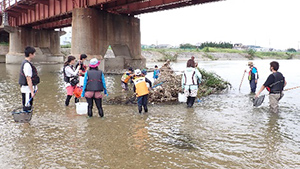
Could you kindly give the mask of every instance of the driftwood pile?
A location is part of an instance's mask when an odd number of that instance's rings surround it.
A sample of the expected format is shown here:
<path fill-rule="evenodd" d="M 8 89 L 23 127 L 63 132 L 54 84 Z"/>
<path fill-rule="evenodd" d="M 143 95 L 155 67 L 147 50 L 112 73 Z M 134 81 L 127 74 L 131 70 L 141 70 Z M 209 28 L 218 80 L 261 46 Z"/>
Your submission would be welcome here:
<path fill-rule="evenodd" d="M 150 91 L 149 98 L 149 102 L 152 103 L 172 102 L 177 101 L 178 99 L 178 93 L 182 91 L 181 86 L 181 75 L 176 75 L 175 73 L 170 66 L 170 61 L 167 61 L 160 69 L 160 74 L 157 80 L 154 82 L 152 91 L 151 89 Z"/>

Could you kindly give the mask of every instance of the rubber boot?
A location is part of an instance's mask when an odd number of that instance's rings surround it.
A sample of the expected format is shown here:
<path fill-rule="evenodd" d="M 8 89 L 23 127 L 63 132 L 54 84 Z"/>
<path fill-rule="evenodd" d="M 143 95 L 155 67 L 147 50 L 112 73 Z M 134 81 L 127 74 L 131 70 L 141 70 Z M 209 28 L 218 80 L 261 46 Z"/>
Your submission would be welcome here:
<path fill-rule="evenodd" d="M 79 98 L 76 98 L 75 96 L 75 103 L 78 103 L 79 102 Z"/>
<path fill-rule="evenodd" d="M 65 106 L 69 106 L 69 103 L 72 96 L 71 95 L 67 95 L 67 97 L 65 101 Z"/>
<path fill-rule="evenodd" d="M 93 116 L 92 109 L 91 107 L 88 107 L 88 116 L 91 117 Z"/>
<path fill-rule="evenodd" d="M 98 111 L 100 117 L 103 117 L 104 116 L 103 109 L 101 107 Z"/>
<path fill-rule="evenodd" d="M 142 106 L 138 106 L 139 113 L 143 112 L 142 111 Z"/>
<path fill-rule="evenodd" d="M 197 97 L 191 97 L 190 102 L 190 107 L 192 107 L 195 101 L 195 98 Z"/>
<path fill-rule="evenodd" d="M 102 99 L 95 99 L 95 101 L 98 111 L 100 117 L 103 117 L 104 115 L 102 107 Z"/>
<path fill-rule="evenodd" d="M 145 113 L 149 112 L 148 111 L 147 105 L 145 105 L 144 108 Z"/>

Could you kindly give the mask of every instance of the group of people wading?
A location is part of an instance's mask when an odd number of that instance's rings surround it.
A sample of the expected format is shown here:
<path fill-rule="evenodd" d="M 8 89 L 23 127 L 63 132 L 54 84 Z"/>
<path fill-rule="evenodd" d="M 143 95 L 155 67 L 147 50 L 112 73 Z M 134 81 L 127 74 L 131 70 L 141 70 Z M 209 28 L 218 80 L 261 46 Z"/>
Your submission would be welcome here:
<path fill-rule="evenodd" d="M 252 93 L 254 93 L 256 98 L 258 98 L 261 92 L 265 89 L 267 89 L 269 93 L 269 99 L 270 111 L 276 113 L 278 112 L 278 104 L 279 100 L 284 96 L 283 92 L 282 92 L 287 83 L 282 73 L 278 72 L 279 67 L 279 63 L 275 61 L 270 62 L 270 71 L 272 72 L 268 77 L 264 84 L 261 86 L 260 90 L 255 94 L 255 91 L 256 93 L 257 84 L 259 77 L 257 68 L 255 67 L 254 66 L 253 62 L 248 62 L 248 65 L 250 69 L 249 72 L 248 78 L 250 86 L 251 92 Z"/>
<path fill-rule="evenodd" d="M 85 54 L 82 54 L 77 64 L 75 66 L 76 58 L 73 56 L 68 56 L 67 60 L 64 64 L 63 72 L 66 85 L 67 96 L 65 102 L 65 106 L 68 106 L 74 93 L 80 93 L 75 96 L 75 103 L 78 103 L 80 97 L 85 97 L 88 104 L 88 117 L 92 117 L 93 102 L 95 102 L 100 117 L 105 116 L 102 107 L 102 98 L 108 95 L 104 75 L 102 71 L 98 67 L 100 63 L 95 57 L 89 61 L 89 69 L 84 65 L 84 61 L 88 58 Z M 21 87 L 23 112 L 32 112 L 33 98 L 38 90 L 37 85 L 40 81 L 37 70 L 31 62 L 34 59 L 36 50 L 32 47 L 26 47 L 24 52 L 25 54 L 25 58 L 21 65 L 19 80 L 19 83 Z M 134 70 L 130 67 L 127 72 L 125 72 L 121 79 L 121 86 L 124 91 L 128 90 L 128 82 L 132 82 L 134 84 L 133 89 L 137 96 L 138 110 L 141 114 L 143 107 L 145 112 L 148 112 L 148 100 L 149 88 L 152 89 L 152 82 L 146 77 L 147 71 L 138 69 Z M 275 61 L 270 63 L 270 71 L 272 72 L 255 96 L 257 98 L 266 87 L 269 92 L 270 108 L 271 112 L 278 112 L 278 102 L 283 96 L 282 90 L 286 84 L 284 76 L 278 71 L 279 67 L 279 63 Z M 187 99 L 187 107 L 192 107 L 198 92 L 198 86 L 201 82 L 202 75 L 200 73 L 197 68 L 197 64 L 193 57 L 187 61 L 186 68 L 182 76 L 182 88 Z M 248 62 L 249 69 L 249 80 L 251 92 L 255 94 L 258 77 L 258 71 L 256 67 L 254 67 L 253 62 Z M 157 79 L 160 73 L 158 68 L 156 65 L 155 67 L 153 79 Z"/>

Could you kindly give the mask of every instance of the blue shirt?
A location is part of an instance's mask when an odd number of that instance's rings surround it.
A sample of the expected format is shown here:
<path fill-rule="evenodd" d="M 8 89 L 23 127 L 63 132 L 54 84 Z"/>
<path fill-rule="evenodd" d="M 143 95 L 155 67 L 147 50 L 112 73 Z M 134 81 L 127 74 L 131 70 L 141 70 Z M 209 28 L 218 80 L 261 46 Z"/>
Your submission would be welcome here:
<path fill-rule="evenodd" d="M 158 69 L 155 69 L 153 74 L 153 78 L 156 79 L 157 79 L 160 72 Z"/>

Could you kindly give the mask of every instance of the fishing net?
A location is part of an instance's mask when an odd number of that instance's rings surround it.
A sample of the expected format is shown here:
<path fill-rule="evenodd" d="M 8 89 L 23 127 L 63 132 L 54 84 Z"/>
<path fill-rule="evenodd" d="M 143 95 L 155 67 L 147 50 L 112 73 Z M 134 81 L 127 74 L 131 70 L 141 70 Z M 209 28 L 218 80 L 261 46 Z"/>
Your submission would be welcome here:
<path fill-rule="evenodd" d="M 15 122 L 17 122 L 26 123 L 30 121 L 32 117 L 32 111 L 25 112 L 22 110 L 13 110 L 15 111 L 11 112 Z"/>
<path fill-rule="evenodd" d="M 261 95 L 261 96 L 254 98 L 253 102 L 253 106 L 257 107 L 261 105 L 263 103 L 265 96 L 266 95 Z"/>

